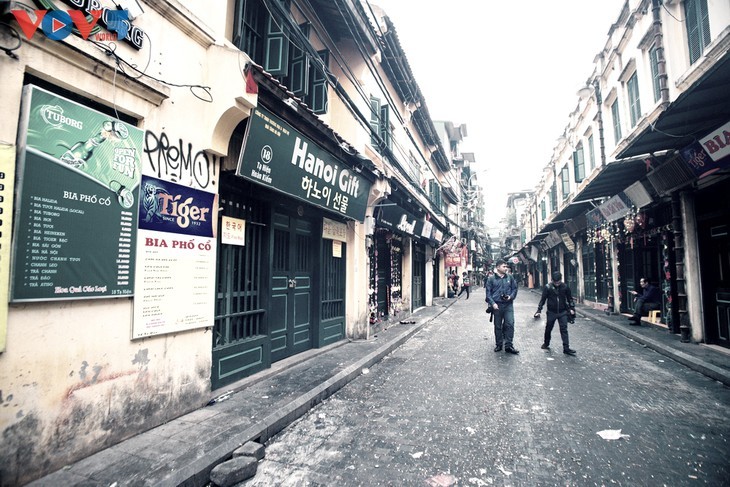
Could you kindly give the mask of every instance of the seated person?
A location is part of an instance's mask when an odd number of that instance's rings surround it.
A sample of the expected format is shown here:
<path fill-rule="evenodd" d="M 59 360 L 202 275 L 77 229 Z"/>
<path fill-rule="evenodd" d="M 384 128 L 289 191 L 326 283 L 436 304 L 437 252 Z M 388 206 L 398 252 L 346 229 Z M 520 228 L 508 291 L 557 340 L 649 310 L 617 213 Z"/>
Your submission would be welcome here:
<path fill-rule="evenodd" d="M 650 310 L 661 310 L 661 291 L 656 287 L 650 284 L 646 278 L 640 278 L 640 291 L 631 291 L 632 295 L 636 296 L 636 303 L 635 303 L 633 316 L 628 318 L 631 325 L 640 325 L 641 317 L 643 315 L 647 315 Z"/>

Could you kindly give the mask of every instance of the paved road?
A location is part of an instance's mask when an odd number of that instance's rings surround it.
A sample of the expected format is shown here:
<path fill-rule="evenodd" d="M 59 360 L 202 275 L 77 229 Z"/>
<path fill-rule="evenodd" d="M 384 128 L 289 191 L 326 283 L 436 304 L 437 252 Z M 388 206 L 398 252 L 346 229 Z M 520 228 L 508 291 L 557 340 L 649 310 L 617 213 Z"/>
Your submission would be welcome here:
<path fill-rule="evenodd" d="M 516 356 L 493 352 L 494 336 L 486 317 L 483 291 L 479 289 L 467 300 L 463 298 L 384 360 L 268 442 L 265 459 L 259 466 L 258 475 L 241 486 L 314 486 L 433 485 L 486 486 L 598 485 L 641 486 L 727 485 L 730 474 L 730 389 L 602 326 L 580 319 L 570 327 L 571 347 L 578 351 L 578 357 L 564 356 L 557 327 L 553 332 L 552 351 L 540 350 L 544 323 L 532 319 L 539 296 L 522 289 L 515 304 L 516 323 L 515 346 L 522 352 Z M 597 432 L 621 429 L 622 439 L 603 439 Z"/>

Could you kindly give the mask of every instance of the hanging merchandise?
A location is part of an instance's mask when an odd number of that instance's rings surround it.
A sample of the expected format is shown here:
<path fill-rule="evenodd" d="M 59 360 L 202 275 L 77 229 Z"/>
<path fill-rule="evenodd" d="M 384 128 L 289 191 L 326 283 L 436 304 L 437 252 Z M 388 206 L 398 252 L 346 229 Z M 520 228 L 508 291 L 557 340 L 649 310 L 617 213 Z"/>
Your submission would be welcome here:
<path fill-rule="evenodd" d="M 401 267 L 402 247 L 402 242 L 400 238 L 396 236 L 392 236 L 390 241 L 391 255 L 391 283 L 389 301 L 389 316 L 396 317 L 403 310 L 402 289 L 402 271 Z"/>
<path fill-rule="evenodd" d="M 377 263 L 378 251 L 376 245 L 372 244 L 369 248 L 369 257 L 370 266 L 368 296 L 369 324 L 373 325 L 379 321 L 377 299 L 378 294 Z"/>
<path fill-rule="evenodd" d="M 672 314 L 672 310 L 671 279 L 670 250 L 669 246 L 671 235 L 669 231 L 662 233 L 662 250 L 663 272 L 664 280 L 663 278 L 662 286 L 663 296 L 666 301 L 666 307 L 665 322 L 670 328 L 672 322 L 671 318 Z"/>

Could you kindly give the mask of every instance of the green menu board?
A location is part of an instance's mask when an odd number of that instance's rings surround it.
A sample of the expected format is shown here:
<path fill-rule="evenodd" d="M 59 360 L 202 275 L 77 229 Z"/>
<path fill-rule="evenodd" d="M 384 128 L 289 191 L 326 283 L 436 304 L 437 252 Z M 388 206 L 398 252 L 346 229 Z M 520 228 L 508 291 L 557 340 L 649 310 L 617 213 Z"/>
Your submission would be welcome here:
<path fill-rule="evenodd" d="M 143 136 L 142 131 L 114 118 L 33 86 L 27 86 L 24 90 L 18 165 L 18 186 L 14 226 L 11 301 L 22 301 L 131 296 L 134 288 L 134 263 Z"/>

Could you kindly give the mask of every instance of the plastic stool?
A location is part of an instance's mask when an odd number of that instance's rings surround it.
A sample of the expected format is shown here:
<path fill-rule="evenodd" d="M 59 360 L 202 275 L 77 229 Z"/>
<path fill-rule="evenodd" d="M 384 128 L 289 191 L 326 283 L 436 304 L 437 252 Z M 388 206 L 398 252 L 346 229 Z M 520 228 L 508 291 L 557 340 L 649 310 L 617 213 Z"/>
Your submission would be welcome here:
<path fill-rule="evenodd" d="M 657 310 L 650 310 L 648 316 L 648 321 L 652 322 L 653 323 L 659 323 L 661 316 L 661 311 Z"/>

